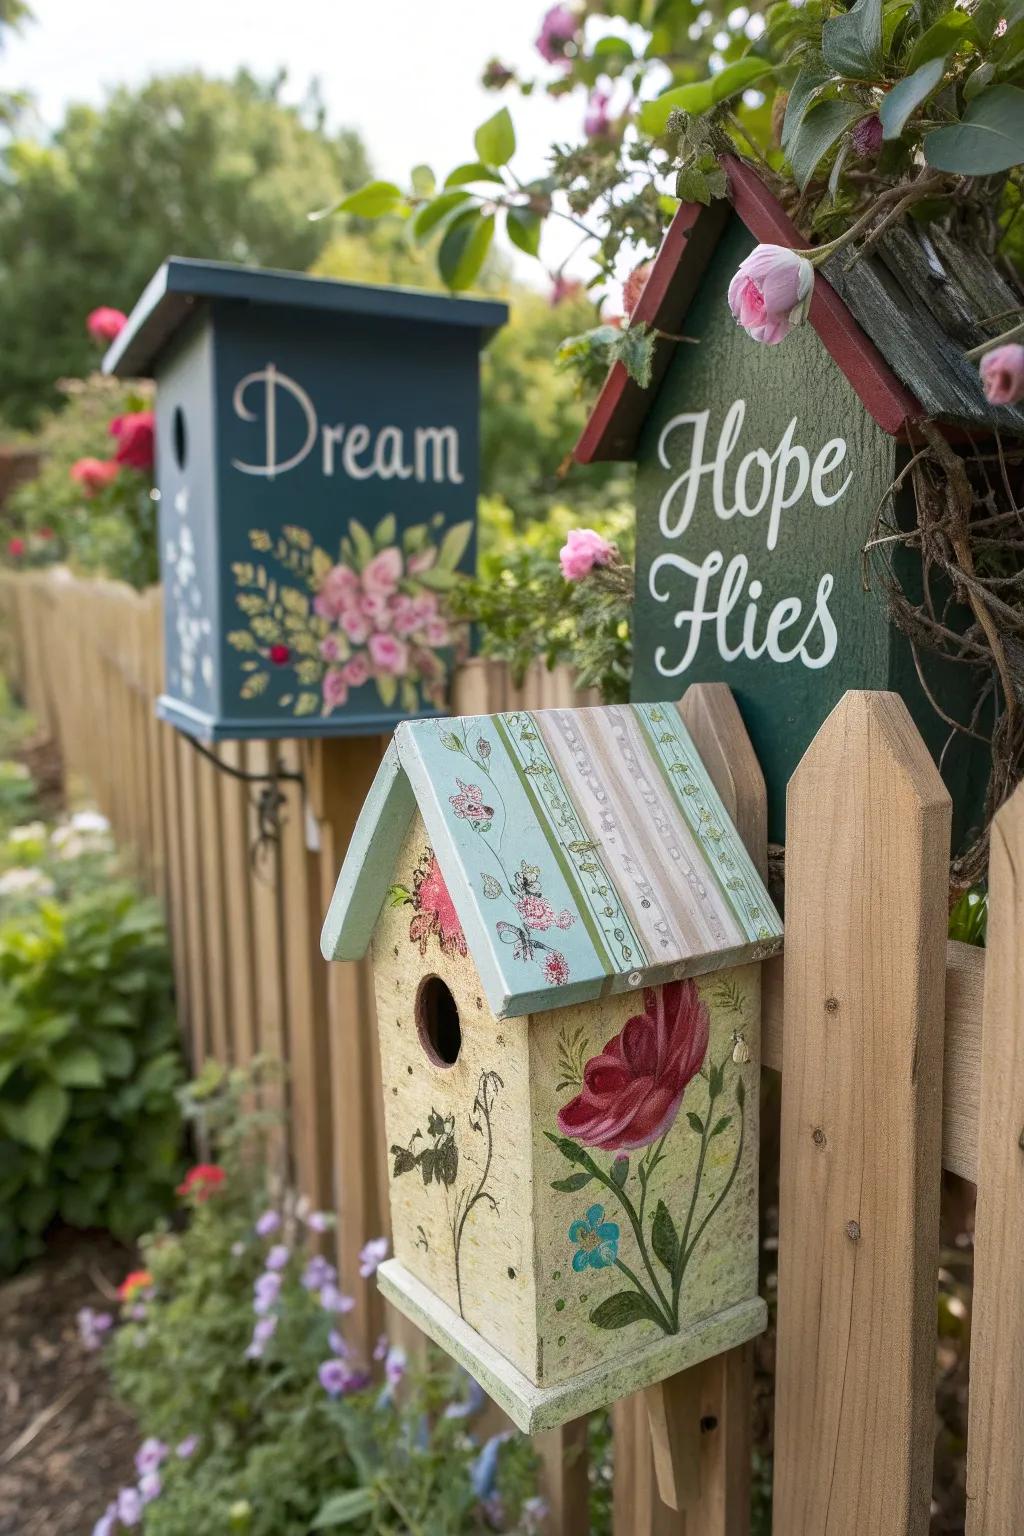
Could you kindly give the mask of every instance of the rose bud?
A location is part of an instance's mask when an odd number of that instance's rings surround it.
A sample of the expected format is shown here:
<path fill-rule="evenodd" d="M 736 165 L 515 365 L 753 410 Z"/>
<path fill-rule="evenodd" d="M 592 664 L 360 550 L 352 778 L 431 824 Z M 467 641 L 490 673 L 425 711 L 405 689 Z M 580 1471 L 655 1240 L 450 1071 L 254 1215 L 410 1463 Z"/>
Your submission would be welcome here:
<path fill-rule="evenodd" d="M 984 355 L 979 366 L 981 381 L 987 401 L 994 405 L 1012 405 L 1024 398 L 1024 346 L 1013 342 L 995 348 Z"/>
<path fill-rule="evenodd" d="M 880 118 L 876 113 L 858 120 L 852 131 L 851 140 L 854 151 L 862 159 L 875 158 L 881 149 L 883 141 L 883 126 Z"/>
<path fill-rule="evenodd" d="M 791 329 L 806 318 L 813 288 L 814 270 L 810 262 L 791 249 L 775 245 L 761 244 L 743 261 L 729 286 L 728 301 L 733 317 L 755 340 L 768 344 L 780 343 Z"/>

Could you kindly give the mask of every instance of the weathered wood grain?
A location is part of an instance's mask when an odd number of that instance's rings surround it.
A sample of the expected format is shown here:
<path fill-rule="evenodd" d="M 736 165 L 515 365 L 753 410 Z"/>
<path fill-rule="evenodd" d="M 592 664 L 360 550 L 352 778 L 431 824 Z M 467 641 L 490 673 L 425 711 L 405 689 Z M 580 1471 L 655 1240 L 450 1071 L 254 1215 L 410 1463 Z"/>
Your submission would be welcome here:
<path fill-rule="evenodd" d="M 995 818 L 991 833 L 988 953 L 984 1000 L 978 1199 L 976 1217 L 967 1484 L 967 1536 L 1017 1536 L 1024 1528 L 1024 1393 L 1021 1382 L 1021 1363 L 1024 1358 L 1024 946 L 1024 787 L 1020 787 Z"/>
<path fill-rule="evenodd" d="M 941 1136 L 942 1028 L 950 799 L 902 701 L 895 695 L 849 693 L 823 724 L 789 786 L 782 1126 L 774 1526 L 783 1536 L 924 1536 L 929 1522 L 934 1404 L 934 1343 Z"/>

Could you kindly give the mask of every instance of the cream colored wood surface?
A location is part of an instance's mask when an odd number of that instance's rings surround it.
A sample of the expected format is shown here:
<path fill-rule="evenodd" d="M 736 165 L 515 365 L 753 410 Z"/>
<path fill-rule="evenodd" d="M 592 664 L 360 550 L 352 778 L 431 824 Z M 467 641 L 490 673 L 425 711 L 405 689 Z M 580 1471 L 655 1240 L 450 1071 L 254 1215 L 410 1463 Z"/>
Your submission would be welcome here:
<path fill-rule="evenodd" d="M 950 807 L 948 795 L 902 701 L 896 695 L 848 693 L 823 724 L 790 783 L 787 813 L 787 909 L 776 1401 L 774 1531 L 783 1536 L 924 1536 L 928 1529 L 932 1468 L 946 910 Z"/>
<path fill-rule="evenodd" d="M 967 1536 L 1019 1536 L 1024 1529 L 1024 943 L 1024 787 L 1019 787 L 995 819 L 991 833 L 989 885 L 988 960 L 984 1000 L 978 1202 L 976 1215 L 967 1484 Z"/>
<path fill-rule="evenodd" d="M 700 1383 L 695 1369 L 669 1377 L 644 1391 L 658 1491 L 662 1502 L 675 1511 L 688 1511 L 700 1497 Z"/>

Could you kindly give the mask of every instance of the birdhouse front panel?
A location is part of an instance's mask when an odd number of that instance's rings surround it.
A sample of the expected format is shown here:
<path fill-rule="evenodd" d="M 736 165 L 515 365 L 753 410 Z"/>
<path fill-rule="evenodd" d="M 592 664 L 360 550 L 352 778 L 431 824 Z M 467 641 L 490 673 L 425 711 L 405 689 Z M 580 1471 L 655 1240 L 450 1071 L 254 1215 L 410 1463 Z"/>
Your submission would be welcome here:
<path fill-rule="evenodd" d="M 394 1253 L 404 1267 L 527 1375 L 533 1375 L 536 1356 L 536 1310 L 528 1028 L 527 1018 L 497 1020 L 488 1006 L 453 903 L 421 817 L 416 814 L 400 853 L 372 944 L 389 1166 L 389 1189 Z"/>
<path fill-rule="evenodd" d="M 728 283 L 756 242 L 735 216 L 714 251 L 682 326 L 692 344 L 679 344 L 642 428 L 637 451 L 637 557 L 633 697 L 642 700 L 672 700 L 693 681 L 724 681 L 733 689 L 769 786 L 770 835 L 783 841 L 785 785 L 816 729 L 847 689 L 890 687 L 890 628 L 879 592 L 865 590 L 862 553 L 878 508 L 896 474 L 896 442 L 874 421 L 810 324 L 793 331 L 782 345 L 757 345 L 734 320 L 727 303 Z"/>
<path fill-rule="evenodd" d="M 508 313 L 503 305 L 173 259 L 148 288 L 105 362 L 110 371 L 152 371 L 157 379 L 158 485 L 172 527 L 162 541 L 162 571 L 175 611 L 209 628 L 198 669 L 178 652 L 180 622 L 168 624 L 167 685 L 159 711 L 184 729 L 207 739 L 365 733 L 388 729 L 401 717 L 442 712 L 460 636 L 446 605 L 458 572 L 473 568 L 479 464 L 479 350 Z M 203 552 L 190 583 L 179 532 Z M 177 339 L 187 332 L 204 351 L 201 374 Z M 186 682 L 198 670 L 203 687 Z"/>

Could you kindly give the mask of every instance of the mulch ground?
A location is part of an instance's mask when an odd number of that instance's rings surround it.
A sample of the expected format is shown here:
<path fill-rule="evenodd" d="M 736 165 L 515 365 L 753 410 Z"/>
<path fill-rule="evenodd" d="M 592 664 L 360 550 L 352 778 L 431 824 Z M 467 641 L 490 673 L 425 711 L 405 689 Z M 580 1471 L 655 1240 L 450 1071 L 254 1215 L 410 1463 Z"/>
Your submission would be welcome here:
<path fill-rule="evenodd" d="M 87 1536 L 119 1486 L 134 1480 L 133 1459 L 139 1435 L 130 1415 L 114 1400 L 100 1355 L 87 1352 L 80 1343 L 75 1315 L 83 1305 L 116 1312 L 115 1286 L 132 1265 L 133 1254 L 103 1234 L 61 1232 L 54 1235 L 46 1255 L 25 1272 L 0 1285 L 0 1536 Z"/>

